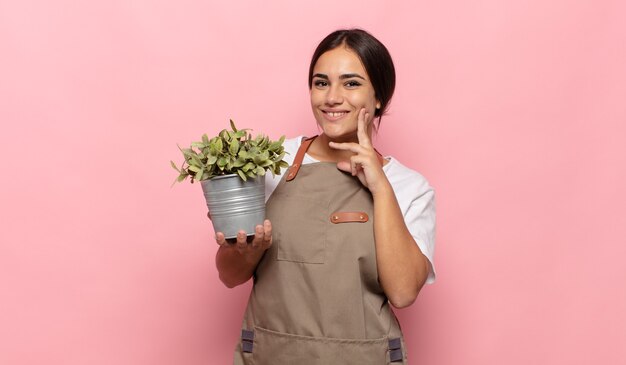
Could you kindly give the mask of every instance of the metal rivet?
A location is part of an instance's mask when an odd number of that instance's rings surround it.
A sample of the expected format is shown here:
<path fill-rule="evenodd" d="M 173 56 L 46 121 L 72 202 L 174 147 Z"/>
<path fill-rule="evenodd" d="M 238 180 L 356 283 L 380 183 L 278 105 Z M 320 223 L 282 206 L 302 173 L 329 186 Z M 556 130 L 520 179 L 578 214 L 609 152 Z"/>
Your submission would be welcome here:
<path fill-rule="evenodd" d="M 333 218 L 332 216 L 333 220 L 337 220 L 340 218 L 337 216 L 333 216 Z"/>
<path fill-rule="evenodd" d="M 362 215 L 361 214 L 359 218 L 362 220 L 364 219 L 364 216 Z"/>

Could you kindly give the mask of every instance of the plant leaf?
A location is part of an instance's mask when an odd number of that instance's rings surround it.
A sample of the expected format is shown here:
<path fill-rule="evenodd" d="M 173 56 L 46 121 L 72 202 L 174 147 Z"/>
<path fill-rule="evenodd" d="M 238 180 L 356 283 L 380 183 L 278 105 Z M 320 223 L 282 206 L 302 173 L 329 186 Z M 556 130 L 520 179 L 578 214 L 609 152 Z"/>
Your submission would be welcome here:
<path fill-rule="evenodd" d="M 278 162 L 282 160 L 284 158 L 285 154 L 285 152 L 280 153 L 282 154 L 276 156 L 272 159 L 274 162 Z"/>
<path fill-rule="evenodd" d="M 231 155 L 236 156 L 239 150 L 240 146 L 239 142 L 236 138 L 231 141 L 231 145 L 229 147 L 229 151 Z"/>
<path fill-rule="evenodd" d="M 195 154 L 192 154 L 188 157 L 190 157 L 190 161 L 196 166 L 201 166 L 203 165 L 200 158 Z"/>
<path fill-rule="evenodd" d="M 236 132 L 238 131 L 235 126 L 234 122 L 231 118 L 230 120 L 230 125 L 233 131 Z"/>
<path fill-rule="evenodd" d="M 205 144 L 203 142 L 199 141 L 197 142 L 192 142 L 191 145 L 193 147 L 197 147 L 195 148 L 201 149 L 205 147 Z"/>
<path fill-rule="evenodd" d="M 260 154 L 254 157 L 254 159 L 253 159 L 255 163 L 260 165 L 261 164 L 265 161 L 269 159 L 269 152 L 267 151 L 265 151 Z"/>
<path fill-rule="evenodd" d="M 233 164 L 233 167 L 238 168 L 243 166 L 246 162 L 244 158 L 239 157 L 238 160 L 237 158 Z"/>
<path fill-rule="evenodd" d="M 188 157 L 194 153 L 190 148 L 184 148 L 186 149 L 181 149 L 181 151 L 185 157 Z"/>
<path fill-rule="evenodd" d="M 245 172 L 247 172 L 252 169 L 255 168 L 255 164 L 251 162 L 247 162 L 241 169 Z"/>
<path fill-rule="evenodd" d="M 171 166 L 178 172 L 181 173 L 181 172 L 177 167 L 173 161 L 169 161 L 171 162 Z"/>
<path fill-rule="evenodd" d="M 247 181 L 247 177 L 246 176 L 243 172 L 244 171 L 238 170 L 237 169 L 237 173 L 240 177 L 242 179 L 245 181 Z"/>
<path fill-rule="evenodd" d="M 272 151 L 276 151 L 277 149 L 281 147 L 281 146 L 280 142 L 276 141 L 275 141 L 271 143 L 270 144 L 268 148 L 268 149 Z"/>

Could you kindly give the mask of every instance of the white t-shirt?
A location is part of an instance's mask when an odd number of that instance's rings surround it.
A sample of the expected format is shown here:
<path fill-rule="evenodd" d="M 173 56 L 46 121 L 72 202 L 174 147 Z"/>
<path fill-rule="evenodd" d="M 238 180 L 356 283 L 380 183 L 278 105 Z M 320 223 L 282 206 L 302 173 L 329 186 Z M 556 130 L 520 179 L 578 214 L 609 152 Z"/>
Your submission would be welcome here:
<path fill-rule="evenodd" d="M 393 189 L 400 207 L 406 225 L 421 251 L 428 259 L 430 263 L 430 271 L 426 283 L 430 284 L 435 281 L 434 257 L 435 239 L 435 206 L 434 191 L 425 178 L 417 172 L 408 168 L 391 156 L 387 156 L 388 163 L 383 166 L 383 170 Z M 285 161 L 291 165 L 304 136 L 284 140 L 283 145 L 286 152 Z M 282 177 L 283 170 L 280 175 L 273 177 L 271 173 L 266 174 L 265 196 L 267 201 Z M 320 162 L 306 153 L 301 164 Z"/>

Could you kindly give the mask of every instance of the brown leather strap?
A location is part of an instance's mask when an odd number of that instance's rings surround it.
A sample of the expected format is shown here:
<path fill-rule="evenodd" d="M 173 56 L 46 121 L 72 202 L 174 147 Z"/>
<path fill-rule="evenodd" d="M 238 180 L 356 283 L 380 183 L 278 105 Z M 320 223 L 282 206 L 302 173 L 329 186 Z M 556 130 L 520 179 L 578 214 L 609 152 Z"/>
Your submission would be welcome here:
<path fill-rule="evenodd" d="M 368 221 L 369 217 L 365 212 L 333 212 L 330 217 L 330 221 L 335 224 L 341 223 L 352 222 L 358 222 L 363 223 Z"/>
<path fill-rule="evenodd" d="M 290 181 L 295 178 L 302 164 L 304 156 L 310 145 L 317 136 L 317 135 L 306 139 L 302 142 L 300 147 L 297 152 L 293 164 L 289 167 L 289 172 L 286 178 L 286 181 Z"/>
<path fill-rule="evenodd" d="M 287 182 L 293 180 L 297 175 L 299 170 L 302 165 L 303 158 L 314 139 L 318 136 L 309 137 L 302 141 L 301 145 L 298 150 L 294 159 L 294 161 L 290 167 L 286 179 Z M 384 159 L 382 155 L 375 149 L 374 149 L 377 155 L 378 159 L 381 164 L 381 166 L 384 165 Z"/>

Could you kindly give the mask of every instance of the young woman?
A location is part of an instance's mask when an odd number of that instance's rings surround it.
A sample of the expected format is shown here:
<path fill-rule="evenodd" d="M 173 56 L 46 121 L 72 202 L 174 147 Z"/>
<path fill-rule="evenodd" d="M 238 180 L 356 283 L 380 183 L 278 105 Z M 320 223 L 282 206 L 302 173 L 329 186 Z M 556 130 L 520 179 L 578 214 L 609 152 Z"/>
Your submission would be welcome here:
<path fill-rule="evenodd" d="M 399 324 L 390 307 L 403 308 L 413 303 L 424 283 L 434 281 L 433 257 L 435 218 L 434 191 L 420 174 L 405 167 L 392 157 L 383 158 L 373 147 L 371 137 L 387 108 L 395 87 L 395 71 L 390 55 L 383 44 L 362 29 L 334 31 L 319 44 L 312 58 L 308 77 L 313 114 L 322 132 L 319 136 L 308 138 L 300 137 L 285 141 L 285 148 L 290 154 L 290 168 L 274 180 L 269 174 L 266 180 L 267 220 L 258 226 L 251 242 L 246 241 L 246 232 L 240 231 L 235 244 L 226 242 L 222 233 L 216 233 L 216 240 L 220 247 L 215 258 L 220 277 L 226 286 L 233 287 L 254 278 L 254 284 L 243 321 L 242 335 L 235 352 L 234 364 L 320 364 L 406 364 L 406 350 Z"/>

